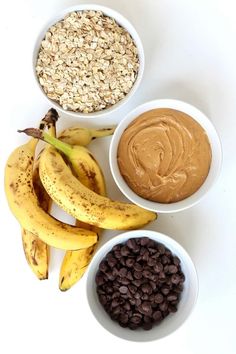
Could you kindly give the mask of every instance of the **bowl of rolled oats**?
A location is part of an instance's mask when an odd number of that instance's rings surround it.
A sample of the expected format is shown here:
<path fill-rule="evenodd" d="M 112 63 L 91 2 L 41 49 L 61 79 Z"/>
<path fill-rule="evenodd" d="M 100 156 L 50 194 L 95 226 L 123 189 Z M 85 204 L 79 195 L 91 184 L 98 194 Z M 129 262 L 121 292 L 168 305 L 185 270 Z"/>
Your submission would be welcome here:
<path fill-rule="evenodd" d="M 98 5 L 81 4 L 63 11 L 46 25 L 36 41 L 33 56 L 33 65 L 34 73 L 38 86 L 50 103 L 60 110 L 75 117 L 85 118 L 96 117 L 112 112 L 128 101 L 137 89 L 142 79 L 144 68 L 144 52 L 140 37 L 131 23 L 119 13 L 109 8 Z"/>

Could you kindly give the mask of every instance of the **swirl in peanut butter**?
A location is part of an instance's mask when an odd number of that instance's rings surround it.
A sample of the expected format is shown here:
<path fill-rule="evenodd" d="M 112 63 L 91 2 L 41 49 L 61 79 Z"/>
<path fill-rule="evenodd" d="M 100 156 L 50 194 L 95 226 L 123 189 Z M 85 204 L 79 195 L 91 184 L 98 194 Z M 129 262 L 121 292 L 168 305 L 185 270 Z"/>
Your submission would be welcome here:
<path fill-rule="evenodd" d="M 163 203 L 170 203 L 182 200 L 190 196 L 198 190 L 205 180 L 208 174 L 211 162 L 211 149 L 208 138 L 205 131 L 193 118 L 182 112 L 171 109 L 155 109 L 144 113 L 132 122 L 126 129 L 121 137 L 118 148 L 118 163 L 121 174 L 131 189 L 140 196 L 148 200 Z"/>

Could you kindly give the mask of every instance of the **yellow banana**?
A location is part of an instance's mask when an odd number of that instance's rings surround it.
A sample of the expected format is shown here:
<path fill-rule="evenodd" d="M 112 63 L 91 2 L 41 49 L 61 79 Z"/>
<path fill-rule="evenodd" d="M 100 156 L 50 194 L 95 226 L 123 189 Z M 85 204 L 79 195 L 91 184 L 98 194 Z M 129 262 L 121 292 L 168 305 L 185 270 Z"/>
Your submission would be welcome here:
<path fill-rule="evenodd" d="M 41 280 L 48 278 L 48 269 L 50 253 L 50 249 L 48 245 L 36 236 L 30 232 L 25 229 L 22 229 L 22 239 L 23 247 L 26 259 L 30 267 L 36 276 Z M 33 177 L 33 186 L 39 202 L 39 204 L 47 213 L 50 209 L 51 203 L 51 199 L 46 192 L 40 180 L 39 175 L 39 165 L 37 160 L 34 168 Z"/>
<path fill-rule="evenodd" d="M 60 136 L 60 140 L 72 145 L 76 145 L 85 146 L 87 145 L 93 140 L 100 137 L 105 137 L 113 134 L 115 130 L 115 127 L 111 128 L 97 129 L 91 129 L 74 126 L 75 127 L 68 128 L 61 132 Z"/>
<path fill-rule="evenodd" d="M 35 150 L 37 143 L 37 139 L 31 139 L 30 141 L 14 150 L 8 159 L 5 170 L 5 189 L 10 209 L 17 219 L 23 228 L 29 231 L 49 245 L 58 248 L 69 250 L 73 250 L 92 246 L 97 240 L 97 235 L 93 232 L 62 223 L 49 215 L 39 206 L 37 197 L 34 191 L 32 179 L 33 165 Z"/>
<path fill-rule="evenodd" d="M 73 146 L 73 149 L 67 150 L 72 152 L 68 155 L 67 153 L 67 158 L 71 165 L 74 173 L 77 176 L 81 183 L 98 194 L 105 196 L 105 183 L 102 171 L 89 150 L 78 146 Z M 59 287 L 61 291 L 65 291 L 71 288 L 74 284 L 78 282 L 84 274 L 95 252 L 96 247 L 95 245 L 88 248 L 74 251 L 66 251 L 60 270 Z M 98 227 L 84 223 L 76 219 L 76 226 L 83 227 L 95 231 L 100 235 L 102 231 Z M 68 132 L 68 140 L 66 137 L 62 140 L 66 143 L 70 141 L 70 129 Z M 81 130 L 77 131 L 78 141 L 80 141 L 79 136 Z M 84 138 L 83 142 L 85 142 Z"/>
<path fill-rule="evenodd" d="M 42 132 L 42 139 L 47 142 L 54 146 L 57 150 L 61 151 L 66 157 L 74 172 L 79 179 L 82 184 L 93 191 L 101 195 L 105 196 L 106 193 L 104 177 L 101 169 L 91 152 L 87 148 L 83 146 L 75 145 L 71 145 L 61 141 L 51 136 L 44 132 Z"/>
<path fill-rule="evenodd" d="M 73 175 L 60 154 L 52 147 L 43 151 L 40 161 L 40 177 L 45 189 L 53 200 L 63 209 L 68 213 L 78 219 L 84 222 L 107 229 L 116 229 L 118 230 L 138 228 L 156 219 L 156 214 L 132 204 L 119 202 L 115 202 L 92 191 L 86 187 Z M 48 141 L 50 141 L 50 136 L 36 129 L 31 128 L 23 131 L 30 135 L 34 135 L 42 139 L 46 136 Z"/>
<path fill-rule="evenodd" d="M 83 250 L 71 251 L 67 251 L 64 257 L 63 262 L 61 266 L 59 282 L 59 287 L 61 291 L 65 291 L 71 288 L 75 283 L 79 281 L 84 274 L 92 257 L 94 253 L 94 246 L 88 248 Z"/>
<path fill-rule="evenodd" d="M 48 272 L 50 253 L 50 247 L 44 242 L 36 236 L 30 232 L 22 228 L 22 239 L 23 247 L 26 259 L 30 267 L 39 280 L 48 279 Z M 33 184 L 34 190 L 38 199 L 39 204 L 45 212 L 49 212 L 51 207 L 51 199 L 45 190 L 41 182 L 39 175 L 39 162 L 40 154 L 35 162 L 33 174 Z M 56 131 L 55 126 L 51 124 L 49 130 L 50 134 L 55 137 L 56 135 Z M 42 130 L 46 124 L 43 119 L 40 124 Z"/>

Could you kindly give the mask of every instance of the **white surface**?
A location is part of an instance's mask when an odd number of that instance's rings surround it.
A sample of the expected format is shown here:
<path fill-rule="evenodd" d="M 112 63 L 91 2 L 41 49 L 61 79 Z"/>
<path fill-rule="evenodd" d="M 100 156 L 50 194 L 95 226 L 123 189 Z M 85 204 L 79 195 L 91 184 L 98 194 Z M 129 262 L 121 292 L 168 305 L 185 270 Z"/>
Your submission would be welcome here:
<path fill-rule="evenodd" d="M 191 354 L 232 354 L 236 352 L 235 335 L 236 299 L 236 209 L 235 205 L 236 187 L 236 169 L 235 165 L 236 137 L 236 50 L 235 46 L 236 30 L 234 0 L 108 0 L 94 1 L 117 9 L 134 24 L 142 39 L 146 57 L 146 69 L 142 84 L 133 99 L 112 117 L 94 121 L 93 125 L 101 126 L 116 122 L 137 105 L 156 98 L 177 98 L 193 104 L 209 116 L 219 132 L 222 140 L 224 157 L 222 173 L 216 185 L 203 201 L 191 209 L 172 215 L 160 215 L 157 222 L 147 227 L 168 234 L 184 246 L 194 261 L 198 271 L 200 286 L 199 298 L 193 313 L 186 323 L 171 336 L 157 342 L 141 344 L 124 341 L 107 334 L 90 313 L 86 302 L 85 278 L 67 293 L 61 293 L 58 289 L 58 273 L 63 252 L 53 252 L 49 281 L 39 282 L 29 270 L 25 261 L 21 245 L 20 228 L 8 210 L 3 190 L 3 166 L 8 155 L 15 146 L 26 141 L 25 137 L 16 133 L 16 129 L 37 125 L 40 118 L 50 108 L 33 80 L 31 68 L 32 52 L 35 39 L 42 25 L 57 12 L 81 1 L 57 0 L 14 0 L 1 3 L 1 56 L 1 155 L 1 253 L 0 262 L 1 276 L 0 309 L 1 332 L 0 353 L 71 353 L 89 352 L 119 353 L 131 351 L 137 353 L 149 352 Z M 121 199 L 121 195 L 112 179 L 108 165 L 108 138 L 91 147 L 106 172 L 109 195 Z M 60 127 L 74 124 L 76 120 L 64 116 L 59 123 Z"/>
<path fill-rule="evenodd" d="M 168 213 L 179 212 L 189 208 L 198 203 L 211 189 L 214 185 L 219 175 L 222 162 L 222 151 L 220 139 L 214 127 L 209 119 L 197 108 L 183 101 L 170 99 L 161 99 L 147 102 L 137 107 L 126 115 L 117 127 L 111 141 L 109 152 L 109 162 L 112 175 L 118 187 L 125 196 L 134 203 L 144 208 L 160 213 Z M 193 194 L 181 201 L 168 204 L 159 203 L 144 199 L 136 194 L 128 185 L 120 172 L 117 160 L 117 152 L 120 139 L 123 133 L 130 123 L 143 113 L 156 108 L 169 108 L 184 112 L 197 121 L 203 128 L 207 134 L 211 146 L 212 158 L 210 169 L 207 177 L 202 186 Z"/>
<path fill-rule="evenodd" d="M 96 284 L 94 280 L 100 263 L 107 253 L 111 251 L 112 247 L 120 243 L 124 243 L 131 238 L 143 237 L 144 235 L 143 230 L 136 230 L 123 233 L 105 243 L 97 252 L 89 266 L 86 284 L 86 289 L 88 301 L 90 308 L 98 322 L 109 332 L 123 339 L 138 342 L 146 342 L 161 339 L 171 334 L 183 325 L 193 310 L 198 296 L 198 280 L 195 267 L 190 257 L 184 248 L 174 240 L 166 235 L 150 230 L 145 230 L 145 236 L 157 242 L 162 244 L 180 259 L 182 270 L 185 276 L 184 288 L 181 294 L 181 299 L 178 305 L 178 312 L 168 315 L 159 325 L 148 331 L 141 330 L 131 331 L 126 328 L 122 328 L 117 322 L 111 320 L 101 305 L 99 301 L 96 289 Z"/>
<path fill-rule="evenodd" d="M 52 105 L 57 109 L 62 112 L 68 115 L 76 118 L 80 117 L 80 119 L 87 119 L 92 117 L 97 118 L 110 115 L 113 114 L 120 108 L 130 100 L 140 86 L 144 71 L 145 63 L 145 59 L 143 46 L 139 35 L 133 25 L 120 13 L 111 8 L 95 4 L 86 4 L 77 4 L 74 6 L 65 7 L 62 11 L 56 13 L 48 20 L 46 24 L 44 23 L 36 41 L 34 46 L 33 53 L 33 71 L 36 82 L 42 92 L 48 100 L 50 105 Z M 35 70 L 35 65 L 37 58 L 39 49 L 42 41 L 45 36 L 45 34 L 50 27 L 58 21 L 64 18 L 64 16 L 71 12 L 76 11 L 82 11 L 85 10 L 90 10 L 101 11 L 108 16 L 112 17 L 123 27 L 129 32 L 135 42 L 136 46 L 138 50 L 139 62 L 139 69 L 137 77 L 135 82 L 128 94 L 121 100 L 114 105 L 108 108 L 101 111 L 86 114 L 70 111 L 66 111 L 57 103 L 46 96 L 38 80 Z"/>

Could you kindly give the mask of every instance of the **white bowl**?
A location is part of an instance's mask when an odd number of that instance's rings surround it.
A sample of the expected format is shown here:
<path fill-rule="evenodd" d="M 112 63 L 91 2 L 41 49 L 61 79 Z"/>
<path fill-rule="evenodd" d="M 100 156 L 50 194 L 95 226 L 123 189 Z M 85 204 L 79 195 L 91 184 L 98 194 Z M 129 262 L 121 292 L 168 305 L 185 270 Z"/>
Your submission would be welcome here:
<path fill-rule="evenodd" d="M 142 104 L 126 115 L 126 116 L 118 125 L 112 138 L 110 146 L 109 157 L 110 166 L 113 177 L 118 187 L 125 196 L 134 203 L 146 209 L 157 212 L 164 213 L 171 213 L 180 211 L 188 208 L 198 203 L 206 194 L 211 188 L 215 182 L 220 172 L 222 160 L 222 151 L 219 137 L 211 121 L 199 110 L 195 107 L 182 101 L 169 99 L 161 99 L 159 100 L 155 100 Z M 179 110 L 187 114 L 197 121 L 203 128 L 206 132 L 209 139 L 212 152 L 212 159 L 210 169 L 207 178 L 199 189 L 192 195 L 180 201 L 167 204 L 163 203 L 159 203 L 145 199 L 137 195 L 127 184 L 120 172 L 117 160 L 117 150 L 121 136 L 129 124 L 141 114 L 156 108 L 167 108 Z"/>
<path fill-rule="evenodd" d="M 138 88 L 141 82 L 143 76 L 145 60 L 143 46 L 140 38 L 136 30 L 132 24 L 122 15 L 116 11 L 110 8 L 103 6 L 95 4 L 80 4 L 75 6 L 71 7 L 65 9 L 55 16 L 49 21 L 43 27 L 36 41 L 33 52 L 33 71 L 36 82 L 40 90 L 50 103 L 50 105 L 54 106 L 56 109 L 74 117 L 85 118 L 94 118 L 106 115 L 112 113 L 126 103 L 134 94 Z M 91 113 L 84 113 L 76 112 L 65 110 L 56 102 L 47 97 L 38 80 L 35 68 L 39 50 L 41 43 L 44 38 L 47 31 L 50 27 L 58 21 L 64 18 L 64 16 L 71 12 L 76 11 L 82 11 L 85 10 L 89 10 L 102 11 L 106 15 L 115 19 L 117 23 L 127 30 L 127 31 L 132 37 L 136 45 L 138 50 L 139 62 L 139 69 L 137 77 L 135 82 L 128 94 L 121 100 L 119 102 L 108 108 L 97 112 Z"/>
<path fill-rule="evenodd" d="M 181 245 L 171 238 L 163 234 L 154 231 L 142 230 L 136 230 L 132 231 L 126 232 L 115 237 L 102 246 L 97 252 L 91 262 L 88 269 L 87 282 L 86 287 L 88 303 L 93 314 L 97 321 L 108 331 L 112 334 L 129 341 L 144 342 L 160 339 L 172 333 L 180 327 L 190 315 L 196 302 L 198 291 L 198 280 L 196 270 L 190 257 Z M 123 328 L 116 322 L 112 321 L 100 303 L 97 296 L 95 278 L 100 262 L 112 248 L 116 244 L 125 242 L 130 238 L 142 237 L 145 236 L 149 238 L 161 243 L 165 246 L 175 255 L 181 260 L 181 267 L 185 277 L 184 287 L 178 307 L 177 313 L 169 314 L 160 324 L 147 331 L 140 329 L 133 331 L 127 328 Z"/>

